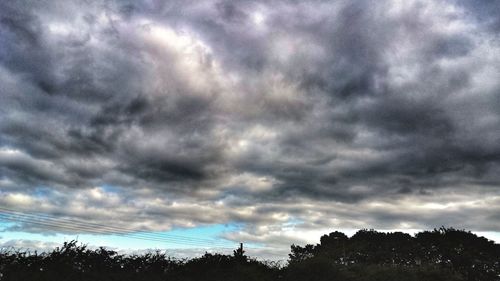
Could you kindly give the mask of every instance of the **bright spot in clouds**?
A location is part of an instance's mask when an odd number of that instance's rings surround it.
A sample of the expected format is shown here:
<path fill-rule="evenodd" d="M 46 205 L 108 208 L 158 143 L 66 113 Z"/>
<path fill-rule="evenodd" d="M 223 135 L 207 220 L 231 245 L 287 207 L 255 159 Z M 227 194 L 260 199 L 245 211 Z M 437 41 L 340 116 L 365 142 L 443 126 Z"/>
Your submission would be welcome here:
<path fill-rule="evenodd" d="M 253 22 L 258 26 L 262 26 L 265 22 L 265 17 L 263 13 L 256 11 L 258 12 L 254 12 L 252 15 Z"/>

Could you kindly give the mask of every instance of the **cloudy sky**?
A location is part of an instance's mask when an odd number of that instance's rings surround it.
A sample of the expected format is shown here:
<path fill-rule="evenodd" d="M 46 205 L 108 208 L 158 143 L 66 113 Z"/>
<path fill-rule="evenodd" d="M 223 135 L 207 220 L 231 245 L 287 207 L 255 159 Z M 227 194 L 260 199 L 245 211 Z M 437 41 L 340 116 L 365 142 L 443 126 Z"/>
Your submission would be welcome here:
<path fill-rule="evenodd" d="M 483 0 L 225 1 L 91 1 L 0 1 L 0 209 L 2 216 L 0 246 L 49 247 L 78 236 L 81 242 L 124 249 L 181 248 L 188 254 L 199 248 L 234 247 L 241 241 L 255 248 L 249 254 L 286 257 L 291 243 L 317 242 L 320 235 L 334 230 L 351 231 L 362 228 L 412 231 L 443 226 L 462 227 L 500 240 L 500 2 Z M 132 239 L 139 231 L 143 238 L 166 237 L 173 242 Z M 15 223 L 6 219 L 16 211 L 24 212 Z"/>

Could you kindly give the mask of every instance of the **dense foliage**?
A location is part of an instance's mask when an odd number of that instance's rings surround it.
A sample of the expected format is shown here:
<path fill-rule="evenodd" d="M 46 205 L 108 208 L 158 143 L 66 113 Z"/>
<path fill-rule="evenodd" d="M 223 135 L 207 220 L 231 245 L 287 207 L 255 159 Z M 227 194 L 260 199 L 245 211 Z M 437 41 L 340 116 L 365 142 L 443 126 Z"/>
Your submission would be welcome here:
<path fill-rule="evenodd" d="M 23 280 L 75 280 L 170 280 L 189 281 L 202 280 L 206 281 L 219 280 L 254 280 L 265 281 L 269 280 L 312 281 L 332 280 L 359 281 L 369 280 L 448 281 L 460 280 L 495 281 L 500 280 L 500 245 L 466 231 L 442 228 L 431 231 L 420 232 L 413 237 L 403 233 L 383 233 L 372 230 L 360 230 L 350 238 L 340 232 L 333 232 L 322 237 L 320 244 L 301 246 L 292 245 L 288 265 L 281 267 L 274 263 L 258 261 L 247 257 L 242 251 L 235 251 L 233 255 L 209 254 L 188 260 L 173 259 L 160 252 L 156 252 L 139 255 L 120 255 L 116 252 L 104 248 L 90 249 L 74 241 L 67 243 L 49 253 L 31 253 L 8 250 L 0 251 L 0 281 Z"/>
<path fill-rule="evenodd" d="M 500 280 L 500 245 L 483 237 L 479 237 L 472 233 L 451 228 L 442 228 L 418 233 L 414 236 L 400 232 L 390 233 L 383 233 L 372 230 L 360 230 L 350 238 L 340 232 L 334 232 L 321 237 L 320 244 L 303 247 L 292 245 L 289 257 L 288 271 L 297 271 L 305 275 L 313 269 L 318 268 L 317 272 L 331 272 L 329 276 L 340 275 L 339 280 Z M 325 278 L 317 279 L 305 277 L 297 280 L 336 280 Z"/>

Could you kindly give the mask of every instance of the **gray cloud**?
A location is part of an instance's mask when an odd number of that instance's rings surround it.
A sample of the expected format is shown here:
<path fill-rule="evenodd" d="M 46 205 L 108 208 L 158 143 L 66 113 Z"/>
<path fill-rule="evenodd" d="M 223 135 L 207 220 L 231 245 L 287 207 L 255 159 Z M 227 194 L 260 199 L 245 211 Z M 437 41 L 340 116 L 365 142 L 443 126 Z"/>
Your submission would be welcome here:
<path fill-rule="evenodd" d="M 499 70 L 498 16 L 494 12 L 496 3 L 461 1 L 358 1 L 261 2 L 225 1 L 118 2 L 98 1 L 54 3 L 46 1 L 0 3 L 0 188 L 5 206 L 16 206 L 62 216 L 108 221 L 116 209 L 113 224 L 140 226 L 132 214 L 145 210 L 141 221 L 148 221 L 148 229 L 227 223 L 244 223 L 246 228 L 232 239 L 259 235 L 261 242 L 276 245 L 281 241 L 300 241 L 285 233 L 289 222 L 299 220 L 297 231 L 335 227 L 422 228 L 451 224 L 483 231 L 500 231 L 496 210 L 480 198 L 498 198 L 500 149 Z M 276 227 L 256 233 L 250 229 L 266 226 Z"/>

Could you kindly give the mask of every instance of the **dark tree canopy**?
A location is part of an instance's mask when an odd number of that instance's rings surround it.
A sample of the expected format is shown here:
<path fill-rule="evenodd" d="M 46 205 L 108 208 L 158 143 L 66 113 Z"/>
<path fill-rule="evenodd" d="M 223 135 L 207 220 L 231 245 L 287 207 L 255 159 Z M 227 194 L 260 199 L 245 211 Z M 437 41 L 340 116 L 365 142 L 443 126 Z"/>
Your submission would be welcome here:
<path fill-rule="evenodd" d="M 354 267 L 362 266 L 367 268 L 373 266 L 416 270 L 424 268 L 431 268 L 443 270 L 449 270 L 468 280 L 500 280 L 500 245 L 483 237 L 479 237 L 471 232 L 444 227 L 439 229 L 417 233 L 414 238 L 408 234 L 399 232 L 387 233 L 364 229 L 357 232 L 350 238 L 339 232 L 335 232 L 322 236 L 319 245 L 307 245 L 303 247 L 292 245 L 289 257 L 290 265 L 325 261 L 332 264 Z"/>
<path fill-rule="evenodd" d="M 414 236 L 402 232 L 386 233 L 364 229 L 349 237 L 338 231 L 322 236 L 319 244 L 302 246 L 292 245 L 287 266 L 281 266 L 277 263 L 259 261 L 245 256 L 242 248 L 235 250 L 233 255 L 212 254 L 208 253 L 200 257 L 187 260 L 172 259 L 162 252 L 152 252 L 141 255 L 120 255 L 116 252 L 105 248 L 91 249 L 74 241 L 69 242 L 49 253 L 25 252 L 12 250 L 0 252 L 0 281 L 35 280 L 73 280 L 175 280 L 183 281 L 248 280 L 321 281 L 325 280 L 352 281 L 384 280 L 435 281 L 496 281 L 500 280 L 500 245 L 467 231 L 450 228 L 441 228 L 418 233 Z"/>

